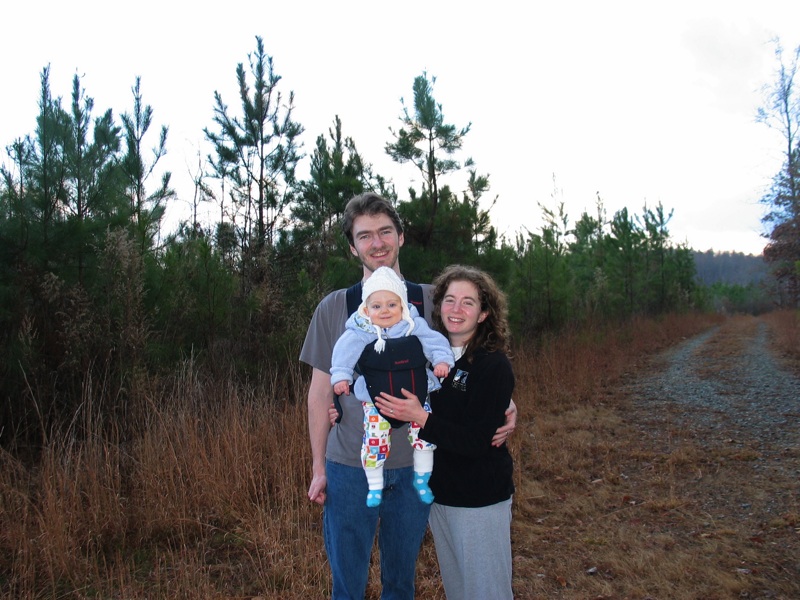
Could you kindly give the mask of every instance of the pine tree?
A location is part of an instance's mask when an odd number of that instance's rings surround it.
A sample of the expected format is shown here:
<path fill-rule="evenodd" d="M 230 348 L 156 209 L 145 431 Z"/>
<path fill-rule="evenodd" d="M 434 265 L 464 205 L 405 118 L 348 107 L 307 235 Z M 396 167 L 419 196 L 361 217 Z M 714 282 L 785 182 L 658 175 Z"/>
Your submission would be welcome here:
<path fill-rule="evenodd" d="M 666 214 L 663 205 L 659 202 L 655 209 L 644 207 L 642 219 L 642 230 L 646 238 L 643 245 L 645 252 L 645 262 L 643 275 L 645 279 L 643 288 L 647 294 L 647 305 L 651 313 L 658 314 L 666 310 L 668 285 L 667 278 L 668 268 L 667 264 L 669 249 L 668 245 L 669 233 L 667 226 L 673 215 L 673 210 Z"/>
<path fill-rule="evenodd" d="M 619 299 L 619 303 L 615 311 L 619 316 L 634 314 L 642 310 L 641 287 L 642 274 L 644 234 L 638 226 L 625 207 L 616 212 L 612 218 L 610 225 L 610 234 L 607 238 L 607 249 L 609 285 Z"/>
<path fill-rule="evenodd" d="M 411 199 L 421 204 L 419 214 L 425 216 L 425 225 L 417 234 L 418 240 L 425 249 L 431 243 L 440 201 L 443 194 L 440 183 L 441 177 L 460 169 L 462 165 L 452 157 L 462 147 L 463 139 L 470 130 L 471 124 L 459 129 L 454 125 L 445 123 L 442 107 L 433 96 L 433 86 L 437 78 L 428 79 L 427 72 L 414 79 L 413 89 L 414 97 L 412 115 L 402 99 L 403 115 L 399 118 L 403 126 L 397 131 L 389 129 L 396 141 L 386 144 L 386 151 L 393 160 L 401 164 L 410 162 L 420 171 L 424 182 L 421 195 Z"/>
<path fill-rule="evenodd" d="M 596 203 L 596 217 L 584 212 L 569 232 L 572 238 L 569 247 L 568 258 L 575 288 L 575 300 L 578 307 L 577 311 L 587 317 L 600 316 L 608 311 L 608 281 L 605 260 L 605 235 L 604 230 L 606 217 L 601 198 L 598 193 Z"/>
<path fill-rule="evenodd" d="M 119 128 L 114 125 L 112 113 L 110 109 L 92 123 L 93 99 L 87 96 L 81 86 L 79 76 L 74 75 L 71 108 L 67 116 L 63 148 L 66 171 L 64 191 L 64 206 L 67 221 L 69 248 L 64 257 L 74 258 L 77 268 L 78 282 L 83 284 L 85 280 L 86 261 L 92 257 L 96 248 L 101 246 L 106 232 L 115 221 L 119 222 L 126 212 L 126 207 L 119 202 L 122 198 L 118 174 L 117 155 L 120 145 Z"/>
<path fill-rule="evenodd" d="M 55 256 L 51 246 L 55 225 L 63 218 L 62 203 L 65 196 L 66 172 L 63 143 L 68 117 L 62 108 L 60 98 L 52 98 L 50 86 L 50 66 L 44 68 L 40 76 L 41 84 L 39 103 L 39 113 L 36 120 L 36 130 L 29 149 L 21 178 L 28 182 L 27 192 L 24 196 L 25 206 L 24 210 L 31 220 L 30 237 L 28 247 L 32 255 L 37 255 L 41 265 L 46 265 L 50 257 Z"/>
<path fill-rule="evenodd" d="M 124 113 L 122 117 L 126 150 L 122 165 L 126 181 L 132 216 L 132 225 L 138 244 L 140 253 L 143 254 L 151 248 L 166 209 L 166 202 L 176 196 L 170 186 L 171 174 L 168 170 L 162 174 L 160 183 L 154 192 L 147 194 L 147 182 L 154 172 L 160 160 L 167 152 L 166 146 L 168 126 L 161 126 L 157 145 L 152 148 L 152 158 L 149 163 L 145 155 L 144 140 L 152 124 L 153 112 L 152 106 L 143 104 L 141 89 L 141 78 L 137 76 L 133 88 L 133 108 L 131 113 Z"/>
<path fill-rule="evenodd" d="M 250 74 L 254 77 L 252 94 L 249 86 L 244 65 L 239 63 L 236 70 L 242 113 L 240 117 L 232 116 L 220 93 L 215 91 L 214 121 L 219 131 L 204 130 L 206 137 L 213 145 L 216 158 L 211 160 L 217 171 L 216 175 L 231 182 L 232 196 L 242 208 L 244 215 L 242 240 L 244 246 L 252 246 L 254 256 L 265 248 L 274 246 L 276 232 L 285 217 L 284 211 L 292 201 L 296 166 L 300 159 L 299 139 L 304 127 L 291 119 L 294 108 L 294 93 L 290 92 L 287 103 L 277 87 L 281 79 L 275 72 L 272 58 L 265 53 L 262 37 L 256 36 L 257 48 L 255 54 L 248 54 Z"/>
<path fill-rule="evenodd" d="M 352 138 L 343 136 L 341 119 L 337 115 L 327 136 L 319 135 L 311 159 L 309 179 L 300 185 L 297 199 L 292 208 L 292 227 L 282 251 L 282 255 L 291 255 L 302 261 L 304 267 L 315 280 L 329 279 L 329 286 L 334 287 L 343 285 L 352 278 L 347 243 L 340 229 L 340 220 L 347 202 L 354 196 L 368 189 L 373 189 L 381 184 L 372 175 L 371 167 L 360 155 Z"/>

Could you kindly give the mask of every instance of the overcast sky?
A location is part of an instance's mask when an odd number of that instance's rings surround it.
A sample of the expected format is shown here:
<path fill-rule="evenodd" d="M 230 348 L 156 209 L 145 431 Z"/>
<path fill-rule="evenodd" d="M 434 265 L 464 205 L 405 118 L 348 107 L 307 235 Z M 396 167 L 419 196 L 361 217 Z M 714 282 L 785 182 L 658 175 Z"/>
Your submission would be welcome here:
<path fill-rule="evenodd" d="M 546 3 L 411 0 L 406 2 L 326 1 L 192 3 L 144 0 L 137 3 L 45 0 L 38 2 L 16 2 L 4 8 L 0 30 L 3 92 L 0 96 L 0 144 L 34 132 L 41 68 L 51 65 L 51 90 L 69 106 L 72 76 L 80 74 L 87 94 L 95 100 L 95 117 L 111 107 L 117 115 L 131 110 L 133 80 L 140 75 L 144 101 L 154 107 L 153 145 L 157 126 L 170 126 L 166 165 L 183 200 L 169 214 L 173 221 L 187 214 L 192 192 L 190 172 L 197 170 L 198 154 L 207 155 L 202 128 L 212 127 L 213 93 L 217 89 L 231 109 L 238 109 L 235 69 L 256 47 L 255 36 L 260 35 L 280 77 L 283 94 L 295 91 L 296 119 L 305 126 L 305 152 L 311 154 L 317 135 L 326 134 L 338 114 L 344 131 L 378 172 L 394 179 L 402 200 L 410 181 L 420 186 L 413 167 L 394 165 L 383 150 L 401 113 L 401 98 L 412 101 L 412 80 L 424 71 L 437 78 L 433 95 L 442 105 L 446 121 L 460 127 L 472 123 L 461 158 L 473 157 L 479 172 L 490 174 L 491 197 L 498 196 L 492 222 L 507 236 L 541 227 L 540 206 L 563 202 L 572 223 L 585 211 L 594 215 L 598 193 L 609 217 L 623 206 L 636 215 L 659 203 L 675 213 L 669 227 L 673 240 L 696 249 L 760 253 L 763 246 L 760 199 L 781 164 L 782 137 L 754 119 L 764 85 L 774 80 L 776 64 L 771 39 L 779 36 L 788 54 L 800 43 L 800 4 L 797 0 L 632 2 L 587 0 Z M 463 180 L 447 180 L 459 192 Z"/>

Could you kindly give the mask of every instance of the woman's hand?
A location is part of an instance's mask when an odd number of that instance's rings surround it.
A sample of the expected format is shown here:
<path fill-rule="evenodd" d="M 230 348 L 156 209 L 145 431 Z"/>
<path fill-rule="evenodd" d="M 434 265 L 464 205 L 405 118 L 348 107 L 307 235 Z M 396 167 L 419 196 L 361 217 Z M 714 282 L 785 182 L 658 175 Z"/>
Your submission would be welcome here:
<path fill-rule="evenodd" d="M 428 414 L 421 405 L 418 397 L 412 393 L 403 388 L 401 391 L 404 397 L 402 398 L 392 396 L 383 391 L 379 396 L 375 398 L 375 404 L 382 414 L 387 415 L 392 418 L 402 421 L 415 422 L 423 428 L 428 417 Z"/>
<path fill-rule="evenodd" d="M 492 446 L 499 447 L 505 443 L 510 435 L 515 429 L 517 417 L 517 408 L 512 399 L 507 410 L 505 411 L 506 419 L 505 424 L 498 429 L 492 439 Z"/>

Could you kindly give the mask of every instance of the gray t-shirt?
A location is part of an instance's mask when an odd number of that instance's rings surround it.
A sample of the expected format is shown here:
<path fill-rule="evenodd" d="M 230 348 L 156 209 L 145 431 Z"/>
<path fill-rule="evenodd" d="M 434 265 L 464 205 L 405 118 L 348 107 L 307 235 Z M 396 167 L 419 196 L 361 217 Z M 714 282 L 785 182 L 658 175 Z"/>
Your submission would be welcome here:
<path fill-rule="evenodd" d="M 336 342 L 345 329 L 345 324 L 348 316 L 345 288 L 328 294 L 318 305 L 311 320 L 300 355 L 300 361 L 326 373 L 330 373 L 332 351 Z M 328 437 L 326 452 L 326 458 L 335 462 L 354 467 L 362 467 L 360 455 L 363 435 L 363 410 L 360 402 L 352 395 L 340 397 L 343 415 L 341 421 L 333 427 Z M 392 443 L 390 455 L 385 464 L 385 468 L 401 468 L 413 465 L 413 454 L 408 438 L 408 425 L 392 430 Z M 426 319 L 429 324 L 432 311 L 432 287 L 427 284 L 422 284 Z"/>

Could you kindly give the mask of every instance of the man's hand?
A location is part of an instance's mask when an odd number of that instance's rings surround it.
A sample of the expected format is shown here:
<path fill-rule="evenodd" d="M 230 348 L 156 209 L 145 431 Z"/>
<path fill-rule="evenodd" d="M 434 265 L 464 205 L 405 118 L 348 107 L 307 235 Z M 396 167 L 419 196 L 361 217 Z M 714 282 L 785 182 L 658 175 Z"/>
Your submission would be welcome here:
<path fill-rule="evenodd" d="M 327 479 L 325 474 L 314 476 L 308 490 L 308 496 L 310 500 L 320 505 L 324 505 L 326 497 L 326 493 Z"/>
<path fill-rule="evenodd" d="M 308 394 L 308 421 L 310 444 L 312 456 L 312 480 L 308 489 L 308 499 L 321 505 L 325 502 L 327 481 L 325 467 L 325 454 L 328 435 L 331 428 L 327 416 L 328 408 L 331 404 L 333 399 L 333 391 L 329 374 L 314 367 Z"/>
<path fill-rule="evenodd" d="M 509 436 L 514 430 L 516 426 L 517 414 L 517 408 L 512 399 L 510 402 L 509 407 L 505 412 L 506 418 L 505 424 L 498 429 L 492 439 L 492 445 L 498 447 L 506 443 Z"/>
<path fill-rule="evenodd" d="M 335 425 L 340 416 L 336 408 L 335 404 L 331 403 L 328 410 L 329 421 L 332 428 Z"/>

